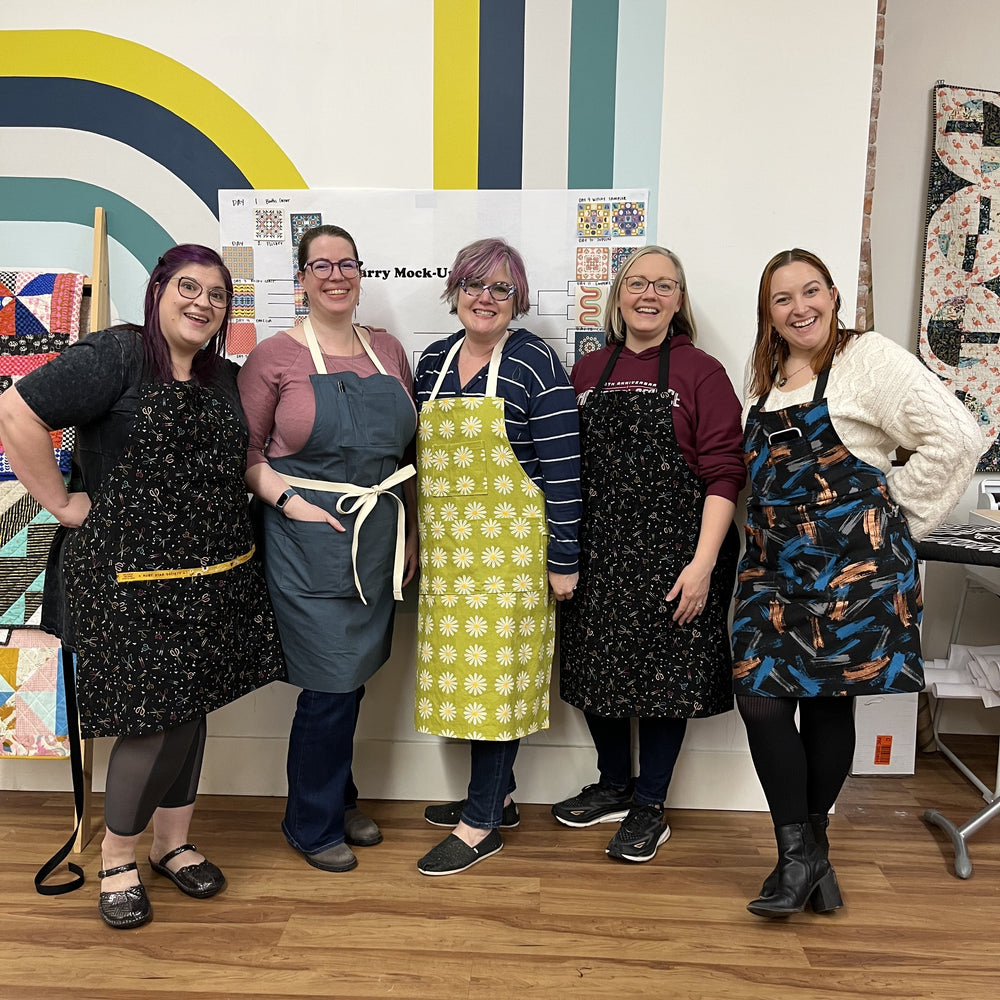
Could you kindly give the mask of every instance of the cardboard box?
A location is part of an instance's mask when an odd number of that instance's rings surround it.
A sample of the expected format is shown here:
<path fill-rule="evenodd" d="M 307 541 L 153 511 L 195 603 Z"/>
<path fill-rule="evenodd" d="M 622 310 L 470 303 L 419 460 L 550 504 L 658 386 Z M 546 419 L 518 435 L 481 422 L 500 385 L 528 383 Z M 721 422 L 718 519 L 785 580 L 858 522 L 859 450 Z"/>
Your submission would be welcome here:
<path fill-rule="evenodd" d="M 856 775 L 905 775 L 914 774 L 916 745 L 917 707 L 918 693 L 906 694 L 859 696 L 855 701 L 856 746 L 851 772 Z"/>

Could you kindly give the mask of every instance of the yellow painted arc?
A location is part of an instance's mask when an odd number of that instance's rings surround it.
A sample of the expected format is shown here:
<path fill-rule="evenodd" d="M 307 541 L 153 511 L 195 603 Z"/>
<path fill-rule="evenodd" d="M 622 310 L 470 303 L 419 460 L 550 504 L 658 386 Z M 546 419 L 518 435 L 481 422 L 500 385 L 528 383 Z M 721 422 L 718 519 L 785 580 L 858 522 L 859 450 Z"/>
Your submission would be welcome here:
<path fill-rule="evenodd" d="M 434 0 L 434 109 L 433 114 L 434 142 L 434 188 L 439 189 L 478 189 L 479 99 L 479 0 Z"/>
<path fill-rule="evenodd" d="M 9 76 L 70 78 L 97 82 L 141 96 L 169 110 L 194 127 L 216 144 L 235 164 L 256 189 L 294 189 L 308 186 L 289 158 L 263 128 L 243 107 L 210 81 L 179 62 L 140 43 L 93 31 L 72 29 L 0 31 L 0 51 L 5 52 L 0 75 Z"/>

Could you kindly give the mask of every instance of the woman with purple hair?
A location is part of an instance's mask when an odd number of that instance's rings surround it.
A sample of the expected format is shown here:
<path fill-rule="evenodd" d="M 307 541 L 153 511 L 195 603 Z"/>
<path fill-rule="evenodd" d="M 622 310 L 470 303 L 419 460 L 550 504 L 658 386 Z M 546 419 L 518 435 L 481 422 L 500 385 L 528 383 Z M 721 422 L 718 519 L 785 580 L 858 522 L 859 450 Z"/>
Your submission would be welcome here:
<path fill-rule="evenodd" d="M 168 250 L 158 261 L 147 286 L 142 327 L 128 324 L 91 334 L 21 380 L 0 398 L 0 433 L 10 464 L 24 487 L 60 522 L 48 565 L 42 625 L 75 652 L 81 736 L 116 736 L 107 771 L 99 914 L 113 928 L 139 927 L 153 912 L 137 869 L 136 843 L 152 819 L 151 868 L 189 896 L 207 899 L 225 886 L 224 874 L 187 842 L 204 752 L 207 713 L 285 675 L 276 628 L 263 579 L 256 563 L 243 476 L 248 433 L 236 386 L 237 366 L 222 357 L 232 295 L 232 277 L 216 252 L 198 245 L 180 245 Z M 48 432 L 68 426 L 77 426 L 77 466 L 68 488 L 54 460 Z"/>
<path fill-rule="evenodd" d="M 579 426 L 575 398 L 566 373 L 554 351 L 530 331 L 512 328 L 512 320 L 528 312 L 531 300 L 523 261 L 517 250 L 498 237 L 474 242 L 459 251 L 442 294 L 464 329 L 428 347 L 417 366 L 416 389 L 420 413 L 417 437 L 421 582 L 419 595 L 416 718 L 417 731 L 470 741 L 471 776 L 465 800 L 426 807 L 426 820 L 455 830 L 417 863 L 421 874 L 439 876 L 457 873 L 502 849 L 499 829 L 518 826 L 513 767 L 520 738 L 548 727 L 550 675 L 555 643 L 555 603 L 572 596 L 578 572 L 580 500 Z"/>

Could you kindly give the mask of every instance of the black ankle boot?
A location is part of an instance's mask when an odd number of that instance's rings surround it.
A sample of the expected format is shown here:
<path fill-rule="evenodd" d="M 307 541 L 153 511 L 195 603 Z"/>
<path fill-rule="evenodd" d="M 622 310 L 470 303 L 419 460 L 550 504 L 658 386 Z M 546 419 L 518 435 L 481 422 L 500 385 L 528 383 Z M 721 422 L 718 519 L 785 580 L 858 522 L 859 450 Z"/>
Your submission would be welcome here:
<path fill-rule="evenodd" d="M 808 820 L 813 832 L 814 840 L 820 849 L 825 860 L 829 860 L 829 842 L 827 832 L 830 817 L 826 814 L 809 814 Z M 778 885 L 778 866 L 776 866 L 764 881 L 759 896 L 764 899 L 773 895 Z"/>
<path fill-rule="evenodd" d="M 835 875 L 816 840 L 810 822 L 774 827 L 779 856 L 777 871 L 778 883 L 774 893 L 768 897 L 761 897 L 748 904 L 747 909 L 754 914 L 769 917 L 783 917 L 802 911 L 810 902 L 816 912 L 824 912 L 843 906 Z"/>

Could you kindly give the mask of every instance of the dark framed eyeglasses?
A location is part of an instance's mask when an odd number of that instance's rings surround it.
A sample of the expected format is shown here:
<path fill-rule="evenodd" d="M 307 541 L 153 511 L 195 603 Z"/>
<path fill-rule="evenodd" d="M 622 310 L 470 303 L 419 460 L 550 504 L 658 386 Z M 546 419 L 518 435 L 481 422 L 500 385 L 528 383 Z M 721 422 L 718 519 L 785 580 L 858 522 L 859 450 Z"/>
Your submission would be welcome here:
<path fill-rule="evenodd" d="M 311 270 L 317 279 L 324 280 L 331 276 L 335 267 L 339 269 L 341 276 L 347 280 L 352 280 L 360 276 L 363 262 L 352 258 L 344 258 L 334 262 L 324 258 L 318 258 L 305 264 L 305 270 Z"/>
<path fill-rule="evenodd" d="M 187 276 L 180 276 L 177 280 L 177 288 L 182 297 L 191 300 L 197 300 L 204 290 L 204 286 L 196 280 Z M 214 287 L 207 290 L 207 295 L 210 303 L 213 307 L 223 309 L 227 306 L 233 295 L 226 289 L 222 287 Z"/>
<path fill-rule="evenodd" d="M 625 279 L 625 286 L 628 291 L 634 294 L 643 294 L 651 284 L 656 295 L 665 298 L 673 296 L 681 286 L 679 281 L 671 279 L 661 279 L 653 280 L 638 276 L 633 276 Z"/>
<path fill-rule="evenodd" d="M 504 302 L 517 292 L 516 286 L 508 282 L 498 281 L 488 285 L 479 280 L 467 279 L 461 279 L 458 283 L 464 292 L 471 297 L 479 298 L 485 290 L 494 302 Z"/>

